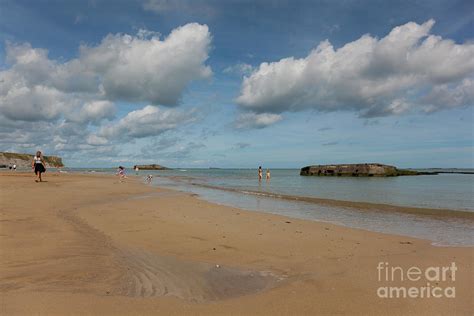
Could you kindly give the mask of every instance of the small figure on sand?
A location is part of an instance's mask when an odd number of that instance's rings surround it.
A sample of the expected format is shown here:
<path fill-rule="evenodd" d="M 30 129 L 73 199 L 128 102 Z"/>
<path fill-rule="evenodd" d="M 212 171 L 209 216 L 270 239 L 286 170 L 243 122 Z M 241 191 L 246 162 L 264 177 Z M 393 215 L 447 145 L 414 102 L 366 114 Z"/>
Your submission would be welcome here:
<path fill-rule="evenodd" d="M 37 151 L 32 161 L 32 168 L 34 171 L 37 177 L 37 179 L 35 179 L 35 182 L 42 182 L 42 172 L 43 174 L 46 170 L 41 151 Z"/>
<path fill-rule="evenodd" d="M 261 166 L 259 166 L 258 171 L 258 177 L 259 181 L 261 181 L 263 177 L 263 171 Z"/>
<path fill-rule="evenodd" d="M 270 174 L 270 170 L 268 168 L 266 171 L 266 179 L 267 181 L 270 180 L 271 176 Z"/>
<path fill-rule="evenodd" d="M 146 179 L 146 183 L 149 184 L 152 182 L 153 177 L 154 176 L 150 174 L 148 175 L 147 175 Z"/>
<path fill-rule="evenodd" d="M 118 169 L 118 175 L 120 179 L 120 182 L 123 182 L 126 177 L 125 172 L 125 168 L 121 166 L 119 166 Z"/>
<path fill-rule="evenodd" d="M 138 166 L 134 166 L 134 168 L 133 168 L 137 176 L 138 174 L 139 176 L 139 167 Z"/>
<path fill-rule="evenodd" d="M 16 164 L 13 164 L 12 169 L 14 171 L 16 171 L 17 167 Z"/>

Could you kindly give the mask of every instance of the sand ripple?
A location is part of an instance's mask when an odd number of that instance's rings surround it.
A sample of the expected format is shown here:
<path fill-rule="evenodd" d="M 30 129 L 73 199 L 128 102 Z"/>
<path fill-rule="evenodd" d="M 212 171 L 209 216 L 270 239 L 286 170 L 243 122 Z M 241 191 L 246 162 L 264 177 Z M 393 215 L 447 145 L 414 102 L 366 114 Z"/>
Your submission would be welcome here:
<path fill-rule="evenodd" d="M 276 285 L 277 282 L 283 280 L 268 272 L 257 272 L 213 265 L 206 263 L 182 260 L 172 257 L 163 256 L 135 249 L 122 249 L 120 254 L 122 262 L 127 266 L 127 272 L 122 283 L 124 287 L 117 294 L 135 297 L 173 296 L 193 302 L 214 301 L 258 292 Z"/>
<path fill-rule="evenodd" d="M 93 244 L 98 253 L 108 253 L 115 257 L 116 266 L 123 273 L 119 280 L 118 285 L 113 286 L 109 295 L 123 295 L 133 297 L 146 297 L 173 296 L 193 302 L 215 301 L 255 293 L 273 287 L 283 279 L 269 272 L 253 271 L 182 259 L 161 255 L 140 249 L 125 247 L 116 243 L 109 237 L 102 232 L 92 227 L 85 221 L 77 216 L 74 212 L 61 212 L 60 217 L 74 226 L 76 231 L 84 236 L 85 240 L 94 240 L 87 243 L 89 251 Z"/>

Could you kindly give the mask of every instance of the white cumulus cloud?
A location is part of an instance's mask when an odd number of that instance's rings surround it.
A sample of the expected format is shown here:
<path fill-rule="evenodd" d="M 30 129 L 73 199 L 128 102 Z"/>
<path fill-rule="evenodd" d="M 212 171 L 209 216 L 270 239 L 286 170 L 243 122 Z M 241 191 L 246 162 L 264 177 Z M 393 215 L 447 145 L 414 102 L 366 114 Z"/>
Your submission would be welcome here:
<path fill-rule="evenodd" d="M 33 47 L 28 43 L 17 43 L 7 42 L 5 46 L 5 63 L 0 70 L 0 146 L 12 150 L 39 146 L 50 151 L 72 152 L 78 149 L 98 152 L 100 147 L 111 149 L 116 136 L 129 139 L 154 135 L 176 127 L 181 123 L 191 121 L 190 115 L 177 111 L 158 110 L 154 107 L 147 107 L 130 113 L 118 121 L 116 127 L 106 122 L 114 119 L 117 112 L 114 102 L 123 101 L 138 102 L 137 108 L 146 104 L 176 106 L 190 82 L 211 77 L 211 68 L 206 65 L 211 42 L 211 35 L 207 26 L 195 23 L 190 23 L 175 29 L 163 39 L 159 33 L 141 29 L 136 35 L 120 34 L 108 34 L 96 45 L 81 44 L 77 57 L 69 60 L 51 59 L 47 49 Z M 96 131 L 103 131 L 104 135 L 99 135 Z"/>
<path fill-rule="evenodd" d="M 191 81 L 210 77 L 212 72 L 209 66 L 205 65 L 210 47 L 211 37 L 207 26 L 195 23 L 191 23 L 175 29 L 162 41 L 155 32 L 142 30 L 135 36 L 123 34 L 107 35 L 98 46 L 81 46 L 78 58 L 63 62 L 50 59 L 47 50 L 33 47 L 27 43 L 22 44 L 6 43 L 6 60 L 10 67 L 0 72 L 0 113 L 14 120 L 51 120 L 70 112 L 73 107 L 86 106 L 89 114 L 94 113 L 90 106 L 99 108 L 95 113 L 102 117 L 107 117 L 101 112 L 105 103 L 87 103 L 99 99 L 110 101 L 122 100 L 144 102 L 157 105 L 174 106 L 178 104 L 180 98 L 186 87 Z"/>
<path fill-rule="evenodd" d="M 96 100 L 87 102 L 81 107 L 79 111 L 68 113 L 64 115 L 69 121 L 83 123 L 89 122 L 98 125 L 102 120 L 106 119 L 110 120 L 115 117 L 116 109 L 114 103 L 106 100 Z"/>
<path fill-rule="evenodd" d="M 464 88 L 471 85 L 474 74 L 474 43 L 457 44 L 452 40 L 429 34 L 434 22 L 430 20 L 420 25 L 412 22 L 396 27 L 386 36 L 380 39 L 367 35 L 336 49 L 327 40 L 320 43 L 307 57 L 299 59 L 291 57 L 270 63 L 263 63 L 249 76 L 244 78 L 239 96 L 236 101 L 241 108 L 259 113 L 281 113 L 287 111 L 299 111 L 311 108 L 322 111 L 351 110 L 368 117 L 399 114 L 418 109 L 425 111 L 429 109 L 434 110 L 474 104 L 474 97 Z M 444 98 L 442 103 L 434 97 L 441 92 L 446 95 L 454 95 L 456 98 Z"/>
<path fill-rule="evenodd" d="M 119 99 L 133 101 L 140 101 L 169 106 L 176 106 L 185 88 L 191 81 L 210 77 L 212 73 L 210 67 L 204 64 L 207 59 L 211 41 L 211 36 L 207 26 L 195 23 L 191 23 L 175 29 L 163 41 L 156 36 L 149 37 L 124 35 L 120 34 L 106 36 L 99 45 L 94 47 L 82 46 L 80 50 L 80 63 L 97 74 L 106 97 L 115 100 Z M 142 29 L 139 35 L 143 35 Z"/>
<path fill-rule="evenodd" d="M 194 116 L 192 112 L 185 112 L 172 109 L 162 109 L 156 106 L 148 105 L 141 109 L 130 112 L 116 123 L 102 128 L 99 133 L 99 137 L 105 137 L 111 139 L 130 138 L 141 138 L 151 136 L 155 136 L 184 124 L 194 121 Z"/>
<path fill-rule="evenodd" d="M 10 120 L 35 121 L 42 120 L 44 121 L 53 120 L 59 117 L 62 112 L 70 105 L 70 101 L 64 94 L 57 90 L 48 86 L 38 85 L 30 87 L 21 84 L 14 85 L 7 91 L 3 94 L 0 94 L 0 113 Z"/>

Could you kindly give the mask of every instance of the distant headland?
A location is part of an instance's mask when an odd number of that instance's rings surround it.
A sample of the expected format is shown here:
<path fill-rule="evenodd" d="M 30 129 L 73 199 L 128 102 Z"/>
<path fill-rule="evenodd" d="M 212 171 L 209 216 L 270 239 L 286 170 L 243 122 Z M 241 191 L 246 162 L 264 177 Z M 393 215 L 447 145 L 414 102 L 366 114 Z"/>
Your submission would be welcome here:
<path fill-rule="evenodd" d="M 0 168 L 7 168 L 10 166 L 15 165 L 19 168 L 30 168 L 32 160 L 34 156 L 29 154 L 20 153 L 0 152 Z M 64 167 L 61 157 L 55 156 L 43 156 L 44 161 L 47 167 Z"/>
<path fill-rule="evenodd" d="M 150 164 L 148 165 L 135 165 L 133 168 L 133 169 L 138 168 L 140 170 L 169 170 L 171 169 L 157 164 Z"/>
<path fill-rule="evenodd" d="M 435 172 L 430 172 L 411 170 L 403 169 L 399 169 L 394 166 L 386 165 L 378 163 L 366 163 L 362 164 L 343 164 L 321 165 L 314 165 L 303 167 L 300 172 L 300 176 L 336 176 L 367 177 L 381 177 L 402 176 L 425 175 L 435 175 L 439 173 Z"/>

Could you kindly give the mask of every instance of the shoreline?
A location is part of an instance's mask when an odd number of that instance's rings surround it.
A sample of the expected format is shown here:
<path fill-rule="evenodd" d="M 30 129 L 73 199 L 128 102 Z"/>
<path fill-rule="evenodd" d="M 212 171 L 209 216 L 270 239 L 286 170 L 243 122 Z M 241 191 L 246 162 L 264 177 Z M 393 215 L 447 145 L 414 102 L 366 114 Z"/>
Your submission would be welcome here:
<path fill-rule="evenodd" d="M 474 225 L 474 212 L 445 209 L 436 209 L 411 207 L 365 202 L 336 200 L 330 199 L 306 197 L 278 194 L 262 192 L 247 190 L 243 191 L 236 189 L 193 183 L 190 184 L 211 189 L 266 197 L 285 200 L 304 202 L 311 202 L 317 205 L 336 207 L 334 206 L 340 206 L 359 211 L 381 211 L 389 213 L 396 213 L 416 215 L 422 217 L 427 216 L 431 218 L 438 219 L 454 218 L 455 219 L 470 220 Z M 263 215 L 278 216 L 290 220 L 297 220 L 334 225 L 338 227 L 363 231 L 371 233 L 387 235 L 398 238 L 408 238 L 430 243 L 431 246 L 438 247 L 473 248 L 474 250 L 474 245 L 461 245 L 457 244 L 453 245 L 443 245 L 434 244 L 435 241 L 425 238 L 409 236 L 387 232 L 382 232 L 358 227 L 354 227 L 340 223 L 314 219 L 308 219 L 273 213 L 256 210 L 250 210 L 227 204 L 222 204 L 208 200 L 197 193 L 182 191 L 176 188 L 170 188 L 160 184 L 154 185 L 150 185 L 140 181 L 142 177 L 135 175 L 126 176 L 141 185 L 154 188 L 165 191 L 175 192 L 177 195 L 182 194 L 209 204 L 229 208 L 237 209 L 244 212 L 250 212 Z M 153 194 L 136 197 L 130 197 L 129 200 L 153 197 Z M 452 213 L 461 213 L 454 215 Z M 115 176 L 106 174 L 108 176 Z"/>
<path fill-rule="evenodd" d="M 352 209 L 372 211 L 393 212 L 404 214 L 408 214 L 424 216 L 428 216 L 439 219 L 451 218 L 468 219 L 474 223 L 474 209 L 451 209 L 439 207 L 425 207 L 401 205 L 373 202 L 335 199 L 331 198 L 316 197 L 278 193 L 274 192 L 258 191 L 250 189 L 240 189 L 222 186 L 211 185 L 198 182 L 190 182 L 197 179 L 189 176 L 164 175 L 154 174 L 155 178 L 163 178 L 175 181 L 188 185 L 211 189 L 248 195 L 260 196 L 277 199 L 318 204 L 323 206 L 351 208 Z M 90 169 L 85 167 L 83 171 L 68 171 L 63 173 L 68 174 L 81 174 L 114 175 L 113 173 L 94 171 L 85 172 Z M 134 178 L 142 178 L 145 174 L 138 176 L 131 172 L 127 177 Z M 18 173 L 29 173 L 29 169 L 15 171 Z M 454 173 L 452 172 L 440 172 L 443 173 Z"/>
<path fill-rule="evenodd" d="M 265 213 L 260 213 L 214 204 L 176 190 L 145 185 L 132 177 L 120 184 L 115 176 L 94 174 L 70 174 L 45 174 L 46 183 L 34 183 L 32 174 L 0 175 L 2 207 L 0 224 L 1 256 L 0 272 L 1 310 L 6 314 L 26 314 L 37 313 L 60 314 L 82 313 L 153 314 L 160 313 L 197 314 L 303 314 L 326 313 L 376 314 L 381 310 L 397 314 L 448 313 L 455 309 L 459 314 L 472 312 L 473 247 L 434 247 L 424 240 L 355 229 L 327 223 L 302 220 Z M 401 266 L 446 266 L 454 260 L 459 267 L 456 284 L 457 299 L 382 299 L 377 296 L 377 264 L 382 261 Z"/>
<path fill-rule="evenodd" d="M 333 210 L 337 212 L 350 212 L 351 216 L 365 215 L 369 218 L 384 212 L 392 220 L 401 215 L 410 215 L 411 218 L 400 219 L 407 221 L 425 221 L 425 227 L 416 227 L 420 233 L 416 234 L 398 229 L 395 223 L 392 228 L 376 229 L 378 222 L 371 227 L 355 222 L 351 222 L 341 218 L 324 218 L 324 215 L 309 217 L 293 212 L 273 212 L 268 210 L 272 207 L 267 205 L 257 209 L 249 205 L 245 206 L 235 202 L 227 202 L 210 197 L 205 193 L 173 187 L 169 188 L 164 184 L 152 184 L 159 188 L 192 194 L 204 201 L 228 207 L 234 207 L 248 211 L 282 216 L 290 218 L 322 223 L 329 223 L 343 227 L 396 236 L 413 238 L 426 241 L 437 247 L 474 247 L 474 240 L 469 240 L 462 237 L 469 227 L 474 228 L 474 213 L 468 212 L 455 213 L 459 211 L 436 209 L 400 207 L 393 205 L 359 202 L 342 201 L 326 199 L 310 198 L 315 208 L 320 207 L 340 208 Z M 308 201 L 303 197 L 283 195 L 254 191 L 220 187 L 198 183 L 186 183 L 189 185 L 213 190 L 240 194 L 271 199 L 275 201 L 279 199 L 283 200 L 307 203 Z M 444 225 L 444 234 L 451 237 L 439 239 L 428 231 L 427 226 L 434 225 Z M 459 216 L 449 216 L 454 213 Z M 425 232 L 421 233 L 424 228 Z"/>
<path fill-rule="evenodd" d="M 307 202 L 326 206 L 337 207 L 343 207 L 361 210 L 376 211 L 393 212 L 416 215 L 427 216 L 440 219 L 449 218 L 453 218 L 466 219 L 471 220 L 474 224 L 474 212 L 463 210 L 458 210 L 438 208 L 430 208 L 412 207 L 379 203 L 341 200 L 303 196 L 299 196 L 251 190 L 246 190 L 223 187 L 198 183 L 186 183 L 188 184 L 216 190 L 267 197 L 291 201 Z"/>

